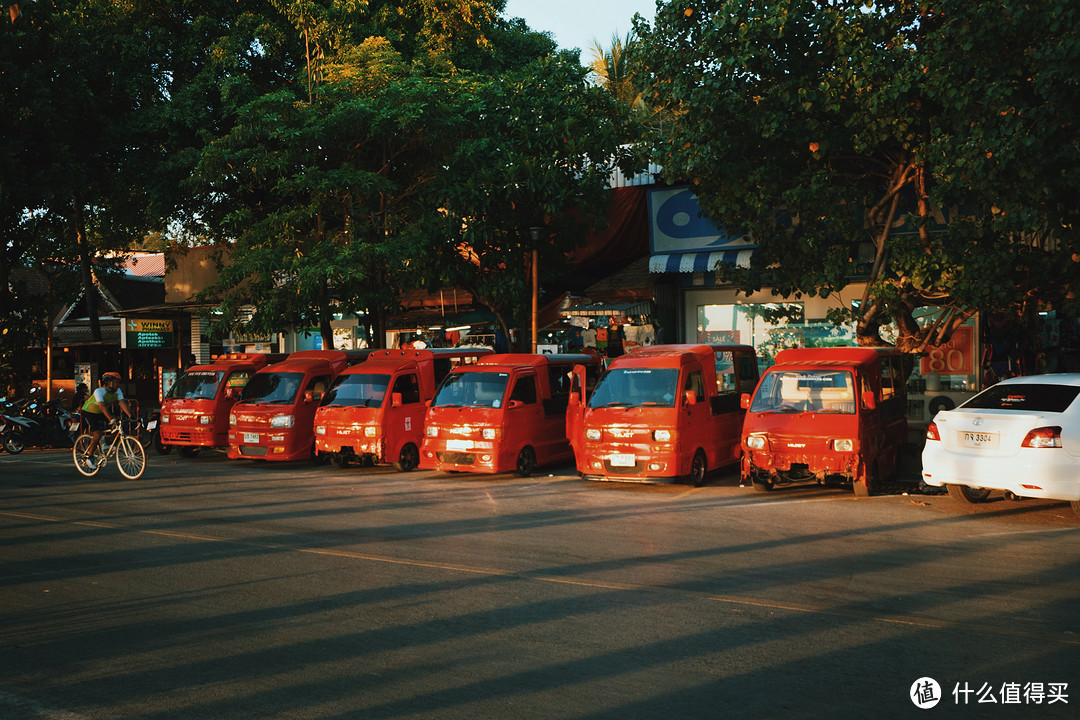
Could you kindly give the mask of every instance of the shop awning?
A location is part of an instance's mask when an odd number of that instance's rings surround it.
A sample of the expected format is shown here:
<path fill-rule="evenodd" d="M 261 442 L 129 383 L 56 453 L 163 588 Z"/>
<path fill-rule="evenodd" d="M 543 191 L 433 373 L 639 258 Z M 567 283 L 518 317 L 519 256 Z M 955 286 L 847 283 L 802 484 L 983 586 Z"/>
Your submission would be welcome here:
<path fill-rule="evenodd" d="M 567 307 L 560 312 L 563 317 L 587 317 L 648 315 L 653 312 L 651 301 L 635 301 L 631 302 L 609 303 L 600 303 Z"/>
<path fill-rule="evenodd" d="M 724 251 L 651 255 L 649 267 L 651 273 L 681 273 L 710 272 L 715 270 L 720 263 L 729 263 L 739 267 L 749 268 L 752 249 L 741 249 Z"/>

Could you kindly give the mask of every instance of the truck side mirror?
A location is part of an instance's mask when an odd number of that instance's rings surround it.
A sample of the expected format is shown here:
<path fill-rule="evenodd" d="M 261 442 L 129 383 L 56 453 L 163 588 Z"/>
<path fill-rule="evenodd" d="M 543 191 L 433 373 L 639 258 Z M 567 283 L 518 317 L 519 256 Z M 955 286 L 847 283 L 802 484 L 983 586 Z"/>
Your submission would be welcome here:
<path fill-rule="evenodd" d="M 691 406 L 696 405 L 697 401 L 697 397 L 695 391 L 690 390 L 685 392 L 685 402 L 687 406 Z"/>
<path fill-rule="evenodd" d="M 310 403 L 314 401 L 314 395 L 313 391 L 309 390 L 304 392 L 304 400 L 306 403 Z"/>
<path fill-rule="evenodd" d="M 742 393 L 740 396 L 740 405 L 742 409 L 749 409 L 751 402 L 751 393 Z"/>
<path fill-rule="evenodd" d="M 391 398 L 391 406 L 396 408 L 402 405 L 402 393 L 392 393 Z"/>
<path fill-rule="evenodd" d="M 862 402 L 864 407 L 869 410 L 876 410 L 876 397 L 873 391 L 864 391 L 862 394 Z"/>

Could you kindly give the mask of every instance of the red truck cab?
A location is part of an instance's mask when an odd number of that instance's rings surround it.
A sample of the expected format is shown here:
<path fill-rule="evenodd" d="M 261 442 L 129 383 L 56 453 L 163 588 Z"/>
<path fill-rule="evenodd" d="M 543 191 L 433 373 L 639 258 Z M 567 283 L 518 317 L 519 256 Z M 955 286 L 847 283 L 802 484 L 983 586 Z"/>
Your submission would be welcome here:
<path fill-rule="evenodd" d="M 637 349 L 612 361 L 589 396 L 586 382 L 576 381 L 570 401 L 568 428 L 578 471 L 587 479 L 647 482 L 667 482 L 682 479 L 700 486 L 707 472 L 740 460 L 740 433 L 745 412 L 740 403 L 741 393 L 752 391 L 758 380 L 756 352 L 748 345 L 661 345 Z"/>
<path fill-rule="evenodd" d="M 573 457 L 566 434 L 567 410 L 574 366 L 581 365 L 583 374 L 597 375 L 600 366 L 598 357 L 586 355 L 495 354 L 480 358 L 476 364 L 460 367 L 448 374 L 437 391 L 427 411 L 420 463 L 422 469 L 484 473 L 496 473 L 513 470 L 523 477 L 529 476 L 537 467 L 567 461 Z"/>
<path fill-rule="evenodd" d="M 350 357 L 342 350 L 310 350 L 294 352 L 284 361 L 259 369 L 244 388 L 240 400 L 233 407 L 229 417 L 228 457 L 281 461 L 315 458 L 313 419 L 323 394 L 337 375 L 347 367 Z"/>
<path fill-rule="evenodd" d="M 162 402 L 159 424 L 160 451 L 168 453 L 174 445 L 186 456 L 194 456 L 204 448 L 224 448 L 228 442 L 229 416 L 231 408 L 239 399 L 244 386 L 257 371 L 280 357 L 257 353 L 231 353 L 215 358 L 211 364 L 190 366 L 176 381 Z"/>
<path fill-rule="evenodd" d="M 790 349 L 777 353 L 775 365 L 766 370 L 753 396 L 743 395 L 743 403 L 748 409 L 742 432 L 743 452 L 741 471 L 743 481 L 752 482 L 755 489 L 766 491 L 777 485 L 814 482 L 850 483 L 856 495 L 867 496 L 879 486 L 882 479 L 895 473 L 907 438 L 906 355 L 893 348 L 834 348 Z"/>
<path fill-rule="evenodd" d="M 475 362 L 480 357 L 492 353 L 489 349 L 381 350 L 373 352 L 364 362 L 351 366 L 339 375 L 323 398 L 315 415 L 315 443 L 317 452 L 328 455 L 333 463 L 342 469 L 354 461 L 365 465 L 393 462 L 398 471 L 413 471 L 419 464 L 419 449 L 422 444 L 425 413 L 439 383 L 454 368 Z"/>

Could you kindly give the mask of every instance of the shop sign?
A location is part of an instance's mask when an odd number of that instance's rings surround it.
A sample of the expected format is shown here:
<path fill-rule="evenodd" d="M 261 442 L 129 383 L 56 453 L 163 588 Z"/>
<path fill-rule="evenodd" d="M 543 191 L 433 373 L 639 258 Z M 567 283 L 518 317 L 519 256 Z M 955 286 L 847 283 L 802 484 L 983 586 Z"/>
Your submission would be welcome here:
<path fill-rule="evenodd" d="M 130 319 L 123 322 L 122 341 L 121 345 L 125 348 L 151 348 L 176 347 L 176 338 L 174 321 L 169 319 Z"/>
<path fill-rule="evenodd" d="M 648 195 L 648 206 L 650 218 L 650 231 L 651 253 L 655 255 L 748 248 L 754 245 L 741 233 L 733 234 L 724 227 L 719 227 L 703 214 L 696 196 L 688 187 L 677 187 L 651 190 Z"/>
<path fill-rule="evenodd" d="M 942 345 L 928 347 L 926 356 L 921 359 L 921 374 L 925 376 L 930 374 L 947 375 L 970 375 L 975 373 L 974 353 L 975 355 L 973 328 L 969 326 L 961 326 L 954 330 L 949 341 Z"/>

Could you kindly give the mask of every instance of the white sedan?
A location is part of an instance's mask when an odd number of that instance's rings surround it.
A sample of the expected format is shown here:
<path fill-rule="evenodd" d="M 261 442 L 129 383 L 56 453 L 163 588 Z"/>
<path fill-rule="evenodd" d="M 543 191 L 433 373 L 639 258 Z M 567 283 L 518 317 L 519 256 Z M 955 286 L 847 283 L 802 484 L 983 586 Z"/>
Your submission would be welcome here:
<path fill-rule="evenodd" d="M 992 490 L 1001 490 L 1019 497 L 1043 498 L 1070 501 L 1074 510 L 1080 516 L 1080 398 L 1080 373 L 1039 375 L 1010 378 L 988 388 L 954 409 L 937 413 L 927 430 L 925 447 L 922 456 L 922 477 L 927 486 L 947 486 L 950 496 L 967 502 L 979 502 L 986 499 Z"/>

